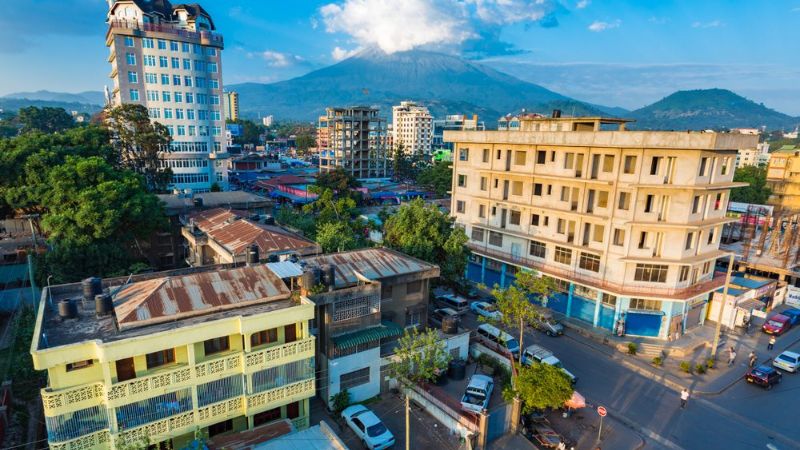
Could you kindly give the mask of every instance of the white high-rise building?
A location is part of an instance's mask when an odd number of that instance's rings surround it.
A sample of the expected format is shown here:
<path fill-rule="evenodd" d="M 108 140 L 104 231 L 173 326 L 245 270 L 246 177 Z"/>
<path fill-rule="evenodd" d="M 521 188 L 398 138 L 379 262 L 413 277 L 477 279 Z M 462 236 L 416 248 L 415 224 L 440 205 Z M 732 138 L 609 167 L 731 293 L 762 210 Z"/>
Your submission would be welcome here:
<path fill-rule="evenodd" d="M 402 145 L 405 153 L 411 155 L 429 155 L 432 150 L 433 128 L 433 118 L 428 109 L 413 102 L 407 101 L 403 101 L 400 105 L 393 107 L 393 144 L 396 148 Z"/>
<path fill-rule="evenodd" d="M 137 103 L 146 107 L 152 120 L 165 125 L 172 136 L 171 151 L 161 154 L 162 167 L 171 167 L 173 174 L 173 182 L 170 187 L 201 192 L 209 191 L 215 182 L 224 190 L 228 183 L 221 61 L 223 38 L 217 33 L 210 15 L 198 4 L 172 6 L 168 0 L 109 0 L 107 43 L 110 51 L 109 58 L 113 88 L 110 101 L 114 105 Z"/>

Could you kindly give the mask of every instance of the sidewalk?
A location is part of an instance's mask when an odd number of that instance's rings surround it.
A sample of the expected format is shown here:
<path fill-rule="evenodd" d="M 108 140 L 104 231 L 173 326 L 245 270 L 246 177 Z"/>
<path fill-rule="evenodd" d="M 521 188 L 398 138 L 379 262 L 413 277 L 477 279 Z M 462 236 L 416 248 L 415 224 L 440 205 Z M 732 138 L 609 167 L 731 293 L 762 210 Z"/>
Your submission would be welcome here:
<path fill-rule="evenodd" d="M 560 317 L 566 328 L 588 339 L 583 342 L 603 351 L 629 369 L 654 380 L 676 391 L 688 387 L 694 395 L 718 395 L 742 378 L 748 369 L 748 354 L 754 350 L 758 358 L 758 364 L 770 363 L 773 357 L 800 341 L 800 326 L 791 329 L 778 339 L 773 351 L 767 351 L 769 336 L 759 331 L 764 319 L 753 323 L 749 334 L 723 333 L 720 338 L 716 363 L 704 374 L 696 373 L 696 366 L 700 364 L 704 365 L 710 357 L 715 323 L 712 322 L 692 330 L 678 340 L 670 342 L 636 337 L 621 337 L 613 336 L 606 330 L 599 330 L 573 319 Z M 738 354 L 732 367 L 727 365 L 728 350 L 732 346 Z M 634 341 L 640 348 L 636 356 L 627 354 L 627 344 Z M 662 354 L 661 350 L 669 354 L 663 359 L 662 366 L 657 367 L 652 363 L 653 357 Z M 688 363 L 692 373 L 686 373 L 681 367 L 682 362 Z"/>
<path fill-rule="evenodd" d="M 563 418 L 559 412 L 549 413 L 548 418 L 553 428 L 565 437 L 573 445 L 576 450 L 583 449 L 593 449 L 597 446 L 607 449 L 624 449 L 631 450 L 643 448 L 645 444 L 644 439 L 636 432 L 621 422 L 609 416 L 603 419 L 602 432 L 598 443 L 598 434 L 600 422 L 600 418 L 594 407 L 587 405 L 587 407 L 576 411 L 568 418 Z"/>

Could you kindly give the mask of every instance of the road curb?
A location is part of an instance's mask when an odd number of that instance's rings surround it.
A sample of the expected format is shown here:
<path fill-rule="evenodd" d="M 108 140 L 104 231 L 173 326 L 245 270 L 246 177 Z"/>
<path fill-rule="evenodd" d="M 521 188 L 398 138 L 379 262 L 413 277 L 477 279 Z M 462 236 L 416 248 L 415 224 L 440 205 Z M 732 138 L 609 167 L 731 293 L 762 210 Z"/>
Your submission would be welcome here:
<path fill-rule="evenodd" d="M 608 340 L 597 334 L 589 332 L 582 328 L 573 325 L 566 322 L 562 322 L 565 326 L 579 335 L 598 343 L 612 351 L 608 354 L 612 359 L 620 361 L 623 366 L 643 376 L 650 378 L 659 383 L 677 392 L 679 392 L 688 385 L 690 385 L 696 381 L 694 380 L 677 381 L 669 377 L 676 377 L 668 372 L 659 372 L 648 367 L 644 367 L 646 363 L 637 363 L 626 359 L 624 353 L 620 352 L 609 344 Z M 692 390 L 692 395 L 704 396 L 708 397 L 720 395 L 732 387 L 741 380 L 744 376 L 739 376 L 715 391 Z M 787 350 L 790 347 L 800 342 L 800 336 L 793 341 L 786 345 L 780 352 Z M 763 360 L 762 364 L 770 361 L 774 358 L 770 357 Z"/>

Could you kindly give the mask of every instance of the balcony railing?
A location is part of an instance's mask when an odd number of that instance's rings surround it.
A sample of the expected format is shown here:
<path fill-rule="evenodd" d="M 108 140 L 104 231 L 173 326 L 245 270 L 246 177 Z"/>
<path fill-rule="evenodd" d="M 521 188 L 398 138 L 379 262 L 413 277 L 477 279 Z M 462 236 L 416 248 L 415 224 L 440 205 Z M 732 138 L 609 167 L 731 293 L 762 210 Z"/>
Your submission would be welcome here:
<path fill-rule="evenodd" d="M 220 379 L 238 373 L 249 373 L 275 366 L 313 357 L 315 349 L 313 337 L 244 354 L 238 353 L 199 363 L 193 366 L 183 365 L 171 370 L 114 384 L 107 391 L 102 382 L 97 382 L 56 391 L 46 388 L 40 390 L 45 416 L 50 417 L 100 404 L 104 402 L 113 407 L 137 401 L 163 393 L 167 388 L 174 389 Z"/>
<path fill-rule="evenodd" d="M 522 256 L 508 253 L 472 243 L 468 243 L 468 247 L 475 253 L 487 256 L 510 263 L 536 269 L 544 274 L 590 286 L 598 289 L 607 290 L 619 295 L 635 297 L 649 297 L 656 296 L 681 300 L 686 300 L 696 296 L 710 292 L 724 285 L 725 277 L 723 273 L 715 273 L 714 278 L 686 287 L 673 287 L 669 288 L 661 287 L 653 283 L 617 283 L 608 281 L 598 276 L 592 276 L 573 269 L 563 269 L 554 265 Z"/>
<path fill-rule="evenodd" d="M 58 443 L 48 443 L 49 448 L 52 450 L 88 450 L 105 449 L 109 448 L 110 434 L 108 430 L 105 430 L 77 438 L 69 441 Z"/>
<path fill-rule="evenodd" d="M 190 39 L 223 45 L 223 39 L 222 35 L 208 31 L 203 31 L 197 32 L 183 29 L 170 24 L 164 24 L 144 23 L 136 21 L 118 20 L 114 20 L 109 23 L 109 33 L 115 29 L 120 29 L 139 30 L 149 32 L 156 32 L 174 35 L 187 39 Z"/>

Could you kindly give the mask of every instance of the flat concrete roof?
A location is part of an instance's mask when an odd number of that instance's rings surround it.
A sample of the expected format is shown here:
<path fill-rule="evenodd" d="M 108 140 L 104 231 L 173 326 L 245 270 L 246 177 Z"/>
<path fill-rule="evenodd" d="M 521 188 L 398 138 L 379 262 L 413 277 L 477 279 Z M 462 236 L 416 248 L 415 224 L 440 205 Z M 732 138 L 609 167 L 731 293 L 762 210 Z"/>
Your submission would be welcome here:
<path fill-rule="evenodd" d="M 270 203 L 269 198 L 243 191 L 224 191 L 220 192 L 197 193 L 192 195 L 191 197 L 183 194 L 160 194 L 156 196 L 165 204 L 165 208 L 169 211 L 181 210 L 194 208 L 194 198 L 201 198 L 203 201 L 203 208 L 224 207 L 242 208 L 250 204 L 257 206 Z"/>
<path fill-rule="evenodd" d="M 734 150 L 753 147 L 758 143 L 758 136 L 733 133 L 680 132 L 666 131 L 513 131 L 468 131 L 444 130 L 444 141 L 458 143 L 541 145 L 589 147 L 694 150 Z"/>

